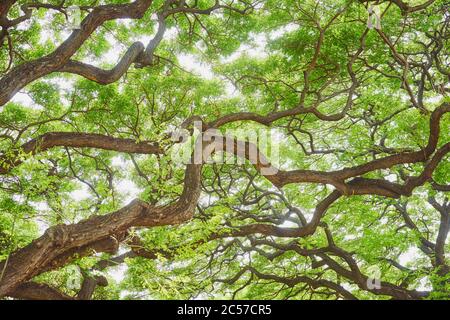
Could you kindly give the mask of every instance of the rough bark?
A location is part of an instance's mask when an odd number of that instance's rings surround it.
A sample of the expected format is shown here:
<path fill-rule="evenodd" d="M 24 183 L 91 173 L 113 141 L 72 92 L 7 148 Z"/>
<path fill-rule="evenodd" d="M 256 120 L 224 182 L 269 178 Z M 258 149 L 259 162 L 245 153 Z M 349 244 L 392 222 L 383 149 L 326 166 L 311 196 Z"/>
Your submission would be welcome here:
<path fill-rule="evenodd" d="M 0 285 L 0 297 L 4 296 L 13 291 L 22 283 L 32 278 L 39 273 L 56 258 L 72 250 L 91 244 L 115 234 L 125 232 L 132 227 L 148 227 L 179 224 L 191 218 L 200 194 L 200 179 L 201 165 L 188 165 L 185 172 L 184 189 L 178 201 L 171 205 L 163 207 L 155 207 L 137 199 L 121 209 L 107 215 L 91 217 L 76 224 L 68 225 L 59 225 L 49 228 L 42 236 L 23 248 L 10 255 L 9 259 L 0 263 L 1 276 Z"/>
<path fill-rule="evenodd" d="M 18 299 L 31 300 L 75 300 L 75 298 L 69 296 L 61 292 L 56 289 L 44 284 L 41 284 L 33 282 L 25 282 L 17 287 L 14 291 L 9 294 L 10 297 Z"/>
<path fill-rule="evenodd" d="M 29 154 L 33 155 L 39 152 L 42 152 L 51 148 L 56 147 L 94 148 L 130 153 L 151 154 L 162 154 L 163 150 L 155 143 L 146 141 L 138 142 L 131 139 L 121 138 L 116 138 L 104 135 L 91 133 L 63 132 L 49 132 L 29 141 L 21 146 L 19 150 L 7 155 L 0 155 L 0 174 L 4 174 L 8 172 L 13 168 L 19 165 L 23 162 L 18 155 L 23 154 Z"/>
<path fill-rule="evenodd" d="M 0 80 L 0 107 L 8 102 L 17 92 L 28 84 L 35 80 L 58 70 L 62 68 L 97 28 L 107 21 L 117 19 L 137 19 L 142 18 L 147 9 L 151 6 L 152 0 L 137 0 L 128 4 L 120 4 L 102 5 L 94 8 L 81 23 L 80 29 L 75 30 L 57 49 L 50 54 L 36 60 L 24 63 L 15 67 L 3 77 Z"/>

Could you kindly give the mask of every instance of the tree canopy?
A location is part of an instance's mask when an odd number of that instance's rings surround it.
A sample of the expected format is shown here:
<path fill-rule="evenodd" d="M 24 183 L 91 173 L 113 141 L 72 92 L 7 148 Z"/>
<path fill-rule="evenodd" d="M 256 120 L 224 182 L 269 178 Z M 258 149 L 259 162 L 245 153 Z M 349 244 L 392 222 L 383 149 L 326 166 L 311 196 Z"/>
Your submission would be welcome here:
<path fill-rule="evenodd" d="M 1 0 L 0 13 L 0 299 L 450 299 L 450 245 L 447 239 L 450 227 L 450 117 L 450 4 L 445 0 L 97 0 Z M 248 134 L 258 136 L 255 143 Z M 261 136 L 268 142 L 260 146 Z"/>

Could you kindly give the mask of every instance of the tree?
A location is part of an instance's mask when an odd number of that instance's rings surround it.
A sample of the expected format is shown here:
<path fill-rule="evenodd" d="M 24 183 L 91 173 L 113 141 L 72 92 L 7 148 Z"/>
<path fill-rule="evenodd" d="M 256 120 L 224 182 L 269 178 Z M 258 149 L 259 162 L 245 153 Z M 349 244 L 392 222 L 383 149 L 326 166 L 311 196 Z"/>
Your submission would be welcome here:
<path fill-rule="evenodd" d="M 7 0 L 0 3 L 0 209 L 0 297 L 24 299 L 215 298 L 304 299 L 450 299 L 450 275 L 448 234 L 450 229 L 449 174 L 450 10 L 445 0 L 389 1 L 235 0 L 137 0 L 133 1 L 53 0 L 43 1 Z M 270 137 L 266 145 L 260 145 L 261 135 Z M 244 134 L 259 134 L 256 142 Z"/>

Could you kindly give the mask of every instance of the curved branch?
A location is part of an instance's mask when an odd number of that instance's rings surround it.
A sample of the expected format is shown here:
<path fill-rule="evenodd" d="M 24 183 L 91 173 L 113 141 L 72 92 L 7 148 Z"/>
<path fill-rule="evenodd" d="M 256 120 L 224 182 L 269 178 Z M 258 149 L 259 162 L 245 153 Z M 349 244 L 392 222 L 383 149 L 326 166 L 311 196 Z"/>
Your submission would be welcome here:
<path fill-rule="evenodd" d="M 267 280 L 272 280 L 286 285 L 292 287 L 300 283 L 304 283 L 314 289 L 324 287 L 332 290 L 343 297 L 347 300 L 357 300 L 357 298 L 343 287 L 331 281 L 323 279 L 315 279 L 305 276 L 299 276 L 291 278 L 287 278 L 279 276 L 272 274 L 268 274 L 262 273 L 253 267 L 247 266 L 239 273 L 239 277 L 248 271 L 255 275 L 260 279 Z M 230 282 L 236 281 L 239 278 L 233 278 Z"/>
<path fill-rule="evenodd" d="M 91 300 L 94 292 L 97 286 L 107 287 L 108 283 L 107 279 L 103 276 L 94 276 L 86 275 L 84 278 L 81 288 L 77 295 L 77 299 L 80 300 Z"/>
<path fill-rule="evenodd" d="M 35 80 L 58 70 L 64 66 L 96 29 L 106 21 L 118 19 L 137 19 L 142 18 L 147 9 L 151 6 L 152 0 L 137 0 L 128 4 L 118 4 L 102 5 L 94 8 L 85 18 L 82 22 L 80 28 L 76 30 L 54 51 L 48 55 L 38 59 L 17 66 L 0 79 L 0 86 L 2 89 L 0 92 L 0 107 L 6 103 L 21 89 L 28 84 Z"/>
<path fill-rule="evenodd" d="M 104 135 L 91 133 L 63 132 L 49 132 L 29 141 L 21 146 L 19 150 L 10 155 L 0 155 L 0 174 L 8 173 L 11 169 L 19 165 L 24 161 L 18 156 L 22 153 L 35 155 L 34 154 L 59 146 L 81 148 L 95 148 L 129 153 L 152 154 L 162 154 L 163 150 L 155 143 L 146 141 L 138 142 L 131 139 L 123 138 L 116 138 Z"/>
<path fill-rule="evenodd" d="M 249 235 L 252 234 L 261 234 L 266 236 L 287 237 L 292 238 L 305 237 L 314 233 L 319 225 L 321 220 L 321 219 L 331 205 L 341 197 L 341 192 L 335 190 L 331 193 L 318 204 L 313 214 L 312 218 L 306 225 L 299 228 L 285 228 L 276 226 L 269 224 L 250 224 L 237 227 L 236 230 L 219 234 L 218 237 L 225 237 L 232 236 L 236 237 Z"/>
<path fill-rule="evenodd" d="M 76 61 L 70 60 L 61 67 L 58 71 L 68 73 L 77 74 L 86 78 L 92 81 L 102 84 L 109 84 L 114 82 L 121 78 L 124 73 L 128 70 L 132 63 L 136 62 L 137 58 L 143 53 L 144 49 L 144 45 L 140 42 L 136 42 L 131 45 L 125 54 L 117 64 L 115 67 L 109 70 L 104 70 L 91 65 Z"/>
<path fill-rule="evenodd" d="M 440 148 L 426 166 L 423 173 L 418 177 L 409 179 L 404 186 L 379 179 L 367 179 L 359 176 L 377 170 L 390 168 L 399 164 L 423 162 L 428 160 L 435 151 L 440 133 L 440 121 L 443 115 L 450 112 L 450 104 L 444 103 L 433 111 L 430 118 L 430 131 L 427 145 L 421 150 L 413 152 L 406 152 L 388 156 L 357 166 L 329 172 L 310 170 L 299 170 L 283 171 L 273 167 L 263 154 L 258 150 L 257 146 L 251 143 L 238 140 L 232 137 L 219 135 L 216 131 L 205 132 L 207 139 L 214 140 L 215 151 L 223 151 L 251 161 L 257 171 L 278 187 L 293 183 L 317 183 L 330 184 L 337 188 L 342 194 L 351 195 L 375 194 L 383 196 L 396 198 L 402 195 L 409 195 L 413 189 L 429 180 L 433 171 L 445 155 L 449 152 L 447 144 Z M 355 178 L 349 182 L 344 181 L 350 178 Z"/>
<path fill-rule="evenodd" d="M 62 255 L 81 247 L 86 246 L 115 234 L 125 232 L 132 227 L 148 227 L 179 224 L 191 218 L 195 209 L 200 193 L 200 175 L 202 165 L 191 164 L 186 166 L 183 192 L 176 203 L 162 207 L 155 207 L 137 199 L 119 210 L 103 216 L 93 216 L 76 224 L 68 225 L 58 225 L 47 229 L 43 236 L 35 240 L 30 244 L 10 255 L 8 259 L 0 264 L 1 275 L 0 280 L 0 297 L 4 296 L 13 291 L 22 283 L 32 278 L 38 274 L 55 259 Z"/>
<path fill-rule="evenodd" d="M 428 0 L 421 4 L 415 5 L 416 6 L 411 6 L 407 3 L 401 0 L 387 0 L 384 2 L 389 2 L 394 4 L 401 10 L 404 15 L 410 13 L 411 13 L 425 9 L 431 5 L 436 1 L 434 0 Z M 362 2 L 380 2 L 377 0 L 368 0 L 370 1 L 364 0 L 359 0 Z"/>

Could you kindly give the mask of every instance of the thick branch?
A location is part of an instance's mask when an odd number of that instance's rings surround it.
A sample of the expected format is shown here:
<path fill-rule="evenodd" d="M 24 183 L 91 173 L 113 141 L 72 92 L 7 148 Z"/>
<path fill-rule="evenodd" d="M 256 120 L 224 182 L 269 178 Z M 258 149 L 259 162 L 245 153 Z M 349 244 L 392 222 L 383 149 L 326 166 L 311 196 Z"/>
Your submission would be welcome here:
<path fill-rule="evenodd" d="M 129 4 L 118 4 L 102 5 L 94 8 L 81 23 L 80 29 L 75 30 L 55 51 L 48 55 L 38 59 L 20 65 L 15 67 L 0 80 L 0 86 L 2 89 L 0 92 L 0 107 L 8 102 L 18 91 L 31 82 L 48 74 L 58 70 L 65 65 L 81 46 L 98 27 L 108 20 L 121 19 L 138 19 L 142 17 L 151 4 L 153 0 L 137 0 Z"/>
<path fill-rule="evenodd" d="M 14 291 L 9 294 L 10 297 L 18 299 L 33 300 L 75 300 L 75 299 L 45 284 L 41 284 L 33 282 L 27 282 L 18 286 Z"/>
<path fill-rule="evenodd" d="M 86 78 L 92 81 L 102 84 L 109 84 L 114 82 L 121 78 L 122 75 L 129 69 L 130 65 L 136 61 L 139 56 L 143 53 L 144 49 L 144 45 L 140 42 L 135 42 L 127 51 L 120 61 L 119 61 L 115 67 L 109 70 L 104 70 L 91 65 L 76 61 L 70 60 L 61 67 L 58 71 L 63 72 L 77 74 Z"/>
<path fill-rule="evenodd" d="M 137 142 L 131 139 L 120 138 L 116 138 L 104 135 L 91 133 L 63 132 L 49 132 L 29 141 L 21 146 L 22 147 L 11 155 L 0 155 L 0 174 L 4 174 L 8 172 L 13 168 L 23 163 L 19 156 L 21 153 L 30 154 L 34 154 L 47 150 L 51 148 L 60 146 L 82 148 L 96 148 L 121 152 L 147 154 L 162 154 L 163 150 L 155 143 L 145 141 L 141 142 Z"/>
<path fill-rule="evenodd" d="M 163 207 L 154 207 L 140 200 L 134 200 L 128 205 L 117 211 L 107 215 L 91 217 L 76 224 L 68 225 L 59 225 L 50 228 L 40 237 L 27 246 L 10 255 L 8 260 L 0 263 L 1 276 L 0 283 L 0 297 L 14 291 L 17 286 L 38 274 L 57 257 L 77 248 L 88 245 L 111 235 L 127 231 L 130 227 L 147 227 L 178 224 L 191 218 L 196 206 L 197 201 L 200 194 L 200 177 L 201 165 L 187 165 L 185 175 L 183 192 L 178 201 L 171 205 Z"/>

